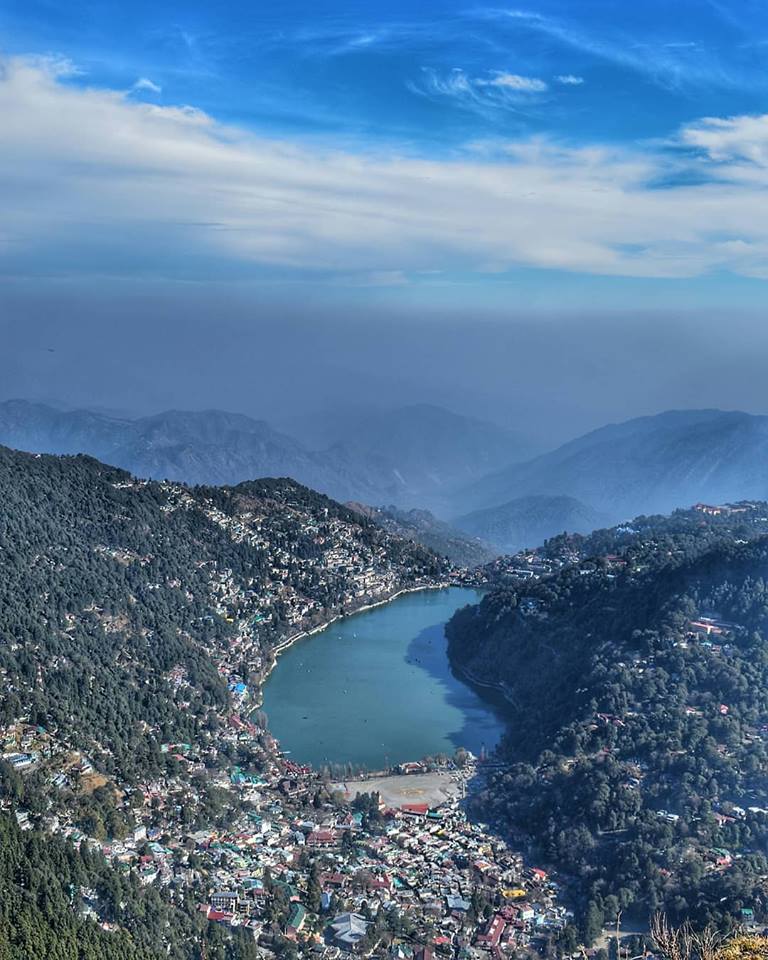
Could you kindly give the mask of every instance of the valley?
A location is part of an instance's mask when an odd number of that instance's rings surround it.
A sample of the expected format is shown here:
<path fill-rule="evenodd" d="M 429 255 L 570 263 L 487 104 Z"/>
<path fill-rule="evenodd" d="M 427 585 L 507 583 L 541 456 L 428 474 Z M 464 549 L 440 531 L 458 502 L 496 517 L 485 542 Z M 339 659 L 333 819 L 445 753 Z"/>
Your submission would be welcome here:
<path fill-rule="evenodd" d="M 349 934 L 367 952 L 404 939 L 441 949 L 567 952 L 598 939 L 619 910 L 640 926 L 660 903 L 674 916 L 726 924 L 763 922 L 762 851 L 768 799 L 760 772 L 768 717 L 762 647 L 768 506 L 763 502 L 705 505 L 585 533 L 568 533 L 469 570 L 394 532 L 404 515 L 344 506 L 291 480 L 262 480 L 221 488 L 142 480 L 86 457 L 40 456 L 0 449 L 4 504 L 0 529 L 3 617 L 0 806 L 14 844 L 47 834 L 72 845 L 100 863 L 98 885 L 77 884 L 76 917 L 178 960 L 197 960 L 196 943 L 234 960 L 267 951 L 281 957 L 320 941 L 331 959 Z M 110 891 L 120 871 L 129 871 L 131 892 L 119 910 Z M 145 926 L 150 900 L 163 925 Z"/>
<path fill-rule="evenodd" d="M 361 608 L 380 605 L 341 622 L 354 633 L 401 609 L 433 658 L 421 685 L 438 663 L 447 683 L 441 621 L 477 594 L 444 584 L 465 574 L 413 544 L 390 537 L 363 517 L 289 481 L 263 481 L 217 490 L 142 481 L 86 458 L 40 457 L 0 450 L 6 486 L 0 540 L 4 579 L 2 760 L 0 766 L 1 827 L 18 847 L 50 835 L 75 857 L 72 888 L 71 915 L 98 940 L 101 932 L 126 938 L 125 947 L 186 960 L 210 949 L 239 960 L 263 948 L 280 955 L 327 928 L 326 915 L 343 906 L 360 913 L 360 937 L 371 947 L 395 935 L 447 944 L 493 927 L 491 889 L 504 883 L 536 905 L 506 909 L 522 920 L 507 932 L 518 943 L 564 928 L 568 915 L 547 877 L 530 869 L 516 850 L 467 818 L 461 798 L 480 773 L 463 743 L 466 731 L 450 722 L 443 729 L 458 739 L 445 743 L 428 735 L 424 743 L 435 756 L 421 761 L 413 738 L 401 733 L 403 795 L 425 775 L 454 783 L 435 803 L 405 801 L 395 806 L 335 789 L 329 774 L 282 753 L 260 703 L 260 688 L 282 646 L 285 657 L 304 656 L 303 644 L 322 650 L 324 623 Z M 396 621 L 383 631 L 376 625 L 362 654 L 402 657 L 402 651 L 382 649 L 409 636 Z M 71 914 L 70 909 L 46 900 L 34 922 L 39 940 Z M 30 641 L 26 609 L 48 625 L 35 644 Z M 466 689 L 463 708 L 479 718 L 491 712 Z M 75 586 L 64 578 L 63 550 L 81 573 Z M 403 685 L 381 665 L 381 680 L 390 691 Z M 481 735 L 489 741 L 500 733 L 500 724 L 486 722 Z M 0 871 L 0 880 L 16 898 L 13 875 Z M 86 650 L 103 655 L 96 665 L 83 657 Z M 267 687 L 282 676 L 280 662 Z M 31 944 L 23 927 L 17 943 Z"/>
<path fill-rule="evenodd" d="M 151 0 L 4 0 L 0 19 L 0 960 L 768 960 L 768 222 L 768 3 L 755 0 L 528 0 L 524 3 Z"/>

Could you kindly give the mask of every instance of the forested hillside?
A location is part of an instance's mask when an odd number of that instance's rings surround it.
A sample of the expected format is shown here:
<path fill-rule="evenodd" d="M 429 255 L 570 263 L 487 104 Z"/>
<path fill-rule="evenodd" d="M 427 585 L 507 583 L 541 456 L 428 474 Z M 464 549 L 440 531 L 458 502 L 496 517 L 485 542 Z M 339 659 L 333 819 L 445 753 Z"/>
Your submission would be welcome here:
<path fill-rule="evenodd" d="M 513 714 L 501 754 L 509 766 L 495 775 L 477 801 L 481 814 L 531 834 L 542 856 L 560 867 L 572 888 L 588 940 L 621 909 L 642 919 L 663 903 L 674 916 L 736 924 L 746 910 L 765 920 L 768 826 L 768 626 L 768 545 L 765 503 L 709 516 L 700 510 L 682 511 L 669 518 L 643 518 L 635 524 L 572 540 L 584 559 L 546 580 L 493 591 L 477 606 L 459 612 L 449 626 L 450 655 L 456 668 L 480 682 L 499 686 Z"/>
<path fill-rule="evenodd" d="M 349 506 L 367 516 L 391 534 L 420 543 L 440 555 L 445 556 L 458 566 L 474 568 L 488 562 L 497 556 L 498 552 L 489 542 L 441 521 L 429 511 L 417 509 L 400 509 L 392 505 L 379 507 L 372 507 L 350 502 Z"/>
<path fill-rule="evenodd" d="M 89 458 L 28 455 L 0 448 L 0 811 L 0 960 L 154 960 L 160 956 L 183 960 L 246 960 L 255 954 L 252 932 L 224 932 L 195 911 L 195 899 L 149 885 L 158 872 L 142 821 L 156 822 L 177 851 L 164 881 L 186 888 L 206 879 L 181 838 L 196 829 L 221 830 L 246 811 L 238 794 L 229 789 L 242 763 L 254 779 L 275 751 L 258 711 L 258 684 L 272 661 L 274 645 L 329 618 L 406 587 L 433 584 L 447 573 L 448 563 L 414 543 L 389 535 L 369 519 L 290 480 L 257 480 L 232 488 L 209 488 L 143 481 Z M 129 873 L 104 857 L 120 852 L 134 865 Z"/>
<path fill-rule="evenodd" d="M 254 960 L 258 955 L 253 939 L 245 934 L 227 935 L 191 909 L 172 904 L 168 897 L 155 888 L 143 889 L 134 874 L 117 872 L 100 854 L 90 851 L 86 845 L 78 847 L 54 837 L 36 832 L 22 832 L 10 816 L 0 813 L 0 958 L 6 960 L 195 960 L 204 955 L 211 960 Z"/>
<path fill-rule="evenodd" d="M 556 532 L 588 533 L 606 523 L 606 517 L 572 497 L 562 495 L 554 496 L 535 495 L 522 497 L 503 504 L 456 518 L 455 523 L 459 529 L 493 544 L 501 551 L 511 554 L 527 546 L 534 547 L 541 544 Z"/>
<path fill-rule="evenodd" d="M 0 664 L 4 694 L 0 706 L 0 721 L 7 723 L 23 714 L 36 723 L 63 729 L 76 745 L 92 752 L 100 764 L 125 776 L 157 766 L 161 739 L 189 740 L 202 735 L 228 707 L 227 666 L 248 675 L 261 669 L 273 641 L 375 596 L 440 575 L 445 565 L 423 548 L 388 535 L 368 519 L 291 481 L 262 480 L 231 488 L 194 488 L 133 480 L 129 475 L 85 457 L 61 458 L 20 454 L 0 448 Z M 184 676 L 183 696 L 169 678 Z"/>

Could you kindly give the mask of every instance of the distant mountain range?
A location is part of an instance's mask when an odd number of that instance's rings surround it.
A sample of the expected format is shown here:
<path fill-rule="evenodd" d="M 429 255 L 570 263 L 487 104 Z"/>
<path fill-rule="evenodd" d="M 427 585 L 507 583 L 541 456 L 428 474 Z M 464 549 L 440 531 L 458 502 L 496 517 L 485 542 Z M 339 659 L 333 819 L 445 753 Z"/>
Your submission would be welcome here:
<path fill-rule="evenodd" d="M 332 455 L 305 450 L 297 441 L 272 429 L 267 423 L 241 415 L 217 411 L 189 412 L 171 411 L 135 420 L 120 419 L 83 410 L 60 411 L 48 406 L 21 401 L 0 403 L 0 443 L 20 450 L 61 454 L 86 453 L 140 476 L 184 481 L 190 484 L 231 484 L 264 476 L 289 477 L 346 500 L 352 497 L 381 499 L 383 493 L 394 494 L 399 485 L 384 481 L 385 467 L 370 460 L 367 469 L 359 462 L 352 463 L 342 450 Z"/>
<path fill-rule="evenodd" d="M 471 513 L 455 519 L 455 526 L 461 530 L 495 546 L 504 553 L 514 553 L 523 548 L 537 546 L 557 532 L 587 533 L 608 523 L 607 517 L 578 500 L 567 495 L 532 495 L 515 499 L 500 505 Z"/>
<path fill-rule="evenodd" d="M 414 405 L 387 411 L 349 412 L 334 422 L 319 416 L 303 433 L 303 442 L 260 420 L 224 411 L 171 411 L 135 420 L 86 410 L 63 411 L 47 405 L 20 400 L 0 403 L 0 444 L 34 452 L 87 453 L 143 477 L 164 478 L 195 484 L 231 484 L 262 477 L 289 477 L 342 501 L 394 505 L 386 521 L 398 524 L 442 552 L 461 551 L 476 537 L 502 551 L 533 545 L 562 531 L 583 532 L 643 513 L 663 513 L 701 500 L 713 502 L 768 498 L 768 417 L 714 410 L 673 411 L 602 427 L 548 453 L 525 460 L 531 444 L 508 430 L 430 405 Z M 329 445 L 319 449 L 307 442 L 311 435 Z M 431 510 L 434 515 L 413 513 L 414 508 Z"/>
<path fill-rule="evenodd" d="M 460 415 L 430 404 L 416 404 L 390 410 L 341 411 L 333 414 L 323 414 L 293 422 L 294 433 L 312 448 L 342 447 L 353 451 L 363 460 L 375 456 L 390 464 L 398 481 L 409 494 L 413 505 L 422 506 L 490 472 L 527 459 L 541 451 L 530 439 L 486 421 Z"/>
<path fill-rule="evenodd" d="M 529 496 L 572 497 L 613 523 L 638 514 L 662 513 L 700 501 L 717 502 L 745 499 L 764 499 L 768 494 L 768 417 L 715 410 L 673 411 L 600 428 L 535 459 L 497 471 L 461 489 L 454 497 L 456 515 L 468 507 L 485 512 L 494 507 L 502 513 L 495 522 L 487 513 L 483 518 L 485 524 L 458 522 L 461 527 L 477 534 L 494 522 L 502 527 L 509 502 Z"/>
<path fill-rule="evenodd" d="M 498 555 L 499 550 L 483 539 L 458 529 L 436 518 L 430 511 L 415 509 L 405 510 L 393 506 L 381 507 L 371 507 L 357 503 L 349 503 L 348 506 L 373 520 L 388 532 L 401 538 L 413 541 L 429 548 L 439 555 L 448 557 L 454 563 L 471 568 L 488 562 Z"/>
<path fill-rule="evenodd" d="M 125 419 L 85 410 L 63 411 L 44 404 L 16 400 L 0 403 L 0 444 L 27 451 L 62 454 L 87 453 L 143 477 L 164 478 L 195 484 L 232 484 L 260 477 L 290 477 L 337 499 L 411 507 L 441 505 L 451 490 L 520 458 L 529 449 L 514 435 L 492 424 L 466 418 L 434 406 L 420 405 L 359 417 L 327 449 L 314 450 L 261 420 L 223 411 L 171 411 L 137 419 Z"/>

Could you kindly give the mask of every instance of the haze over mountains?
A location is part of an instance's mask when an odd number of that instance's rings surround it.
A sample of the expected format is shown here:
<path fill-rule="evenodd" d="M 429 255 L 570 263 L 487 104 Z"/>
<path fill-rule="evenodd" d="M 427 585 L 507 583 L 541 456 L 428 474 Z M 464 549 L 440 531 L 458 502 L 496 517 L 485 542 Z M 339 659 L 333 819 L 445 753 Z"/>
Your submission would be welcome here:
<path fill-rule="evenodd" d="M 11 401 L 0 405 L 0 435 L 4 444 L 22 450 L 60 454 L 87 453 L 113 465 L 123 467 L 138 476 L 179 480 L 192 484 L 228 484 L 263 476 L 292 476 L 323 492 L 333 490 L 336 494 L 380 496 L 383 488 L 388 489 L 377 471 L 375 482 L 365 476 L 359 463 L 350 468 L 340 450 L 332 459 L 305 449 L 296 441 L 274 430 L 266 423 L 242 415 L 217 411 L 193 412 L 171 411 L 135 420 L 122 419 L 88 411 L 61 411 L 49 406 L 18 401 Z"/>
<path fill-rule="evenodd" d="M 288 476 L 337 499 L 372 505 L 391 504 L 398 509 L 431 509 L 438 521 L 408 520 L 414 534 L 447 541 L 456 535 L 455 529 L 434 526 L 442 521 L 503 551 L 513 551 L 563 531 L 584 532 L 640 514 L 663 513 L 700 500 L 716 502 L 768 497 L 768 417 L 715 410 L 672 411 L 603 427 L 529 460 L 531 443 L 512 431 L 426 404 L 383 411 L 352 412 L 334 419 L 314 418 L 301 433 L 304 442 L 246 415 L 216 411 L 170 411 L 133 420 L 87 410 L 63 411 L 43 404 L 17 400 L 0 403 L 0 444 L 34 452 L 88 453 L 140 476 L 181 480 L 191 484 L 231 484 L 264 476 Z"/>
<path fill-rule="evenodd" d="M 494 473 L 458 492 L 455 501 L 458 507 L 470 503 L 476 511 L 530 495 L 573 496 L 614 522 L 643 513 L 662 513 L 699 501 L 716 502 L 765 497 L 768 492 L 768 417 L 715 410 L 669 411 L 600 428 L 530 461 Z"/>
<path fill-rule="evenodd" d="M 259 420 L 240 414 L 217 411 L 169 411 L 137 419 L 125 419 L 85 410 L 65 411 L 43 404 L 14 399 L 0 404 L 0 443 L 26 451 L 65 454 L 84 452 L 141 476 L 179 480 L 192 484 L 230 484 L 265 476 L 288 476 L 339 500 L 354 500 L 372 504 L 393 503 L 401 507 L 444 506 L 448 494 L 457 487 L 528 454 L 531 445 L 496 425 L 456 415 L 439 407 L 419 405 L 350 418 L 333 426 L 333 442 L 324 449 L 315 449 Z"/>
<path fill-rule="evenodd" d="M 513 553 L 527 546 L 532 547 L 540 544 L 557 532 L 586 533 L 608 524 L 608 517 L 576 498 L 565 495 L 531 495 L 517 498 L 501 505 L 476 511 L 457 518 L 454 523 L 457 528 L 495 546 L 505 553 Z"/>
<path fill-rule="evenodd" d="M 379 457 L 391 464 L 404 488 L 428 494 L 432 491 L 447 492 L 512 462 L 522 462 L 543 451 L 544 447 L 521 432 L 479 419 L 453 413 L 439 406 L 421 403 L 389 410 L 339 411 L 291 421 L 285 431 L 316 449 L 343 447 L 353 449 L 362 457 Z"/>

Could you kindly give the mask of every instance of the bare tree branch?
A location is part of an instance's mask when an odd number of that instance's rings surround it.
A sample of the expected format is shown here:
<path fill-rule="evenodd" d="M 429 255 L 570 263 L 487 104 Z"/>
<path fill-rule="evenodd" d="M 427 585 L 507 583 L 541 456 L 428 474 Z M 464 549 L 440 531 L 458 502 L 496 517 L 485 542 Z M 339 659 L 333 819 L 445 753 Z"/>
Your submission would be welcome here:
<path fill-rule="evenodd" d="M 667 960 L 714 960 L 723 941 L 722 937 L 713 926 L 709 925 L 700 931 L 694 931 L 688 921 L 678 927 L 671 926 L 665 914 L 660 912 L 653 916 L 650 926 L 651 939 L 658 952 Z"/>

